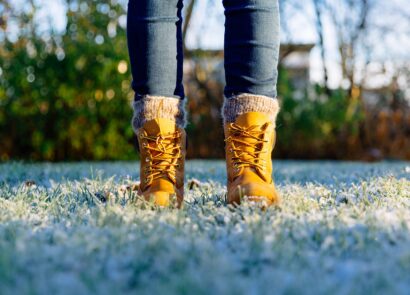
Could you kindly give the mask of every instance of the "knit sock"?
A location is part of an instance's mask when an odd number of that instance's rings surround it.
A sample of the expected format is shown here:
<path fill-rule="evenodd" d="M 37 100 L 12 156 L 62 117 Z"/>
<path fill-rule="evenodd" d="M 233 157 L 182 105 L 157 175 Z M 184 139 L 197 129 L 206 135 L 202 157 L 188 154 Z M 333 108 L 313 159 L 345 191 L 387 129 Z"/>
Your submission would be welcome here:
<path fill-rule="evenodd" d="M 280 109 L 279 104 L 277 99 L 261 95 L 257 95 L 244 93 L 229 98 L 225 98 L 222 110 L 223 117 L 224 123 L 230 123 L 234 122 L 238 116 L 248 112 L 260 112 L 268 114 L 270 117 L 274 126 L 276 126 L 276 118 L 278 113 Z"/>
<path fill-rule="evenodd" d="M 184 128 L 186 123 L 185 110 L 185 100 L 177 98 L 158 96 L 154 96 L 146 95 L 142 99 L 133 102 L 134 114 L 132 120 L 132 126 L 135 132 L 136 131 L 143 126 L 145 122 L 158 118 L 162 118 L 174 120 L 179 128 Z"/>

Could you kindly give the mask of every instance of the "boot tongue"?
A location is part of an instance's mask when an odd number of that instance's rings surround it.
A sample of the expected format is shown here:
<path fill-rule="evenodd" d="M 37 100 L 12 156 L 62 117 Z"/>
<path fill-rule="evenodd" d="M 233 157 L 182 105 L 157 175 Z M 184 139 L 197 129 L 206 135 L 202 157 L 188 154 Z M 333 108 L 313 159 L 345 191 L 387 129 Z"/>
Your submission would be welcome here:
<path fill-rule="evenodd" d="M 173 120 L 162 118 L 157 118 L 152 120 L 147 121 L 143 126 L 144 131 L 146 132 L 147 136 L 157 137 L 162 134 L 163 136 L 173 134 L 175 133 L 177 128 L 176 124 L 177 123 Z M 161 149 L 160 150 L 164 149 L 163 152 L 156 150 L 151 150 L 152 157 L 158 157 L 155 161 L 155 165 L 163 165 L 165 173 L 168 169 L 167 167 L 170 163 L 169 154 L 163 157 L 159 156 L 164 154 L 168 146 L 173 144 L 173 139 L 161 139 L 161 145 L 156 145 L 158 144 L 154 141 L 147 142 L 149 143 L 147 144 L 153 148 Z M 169 175 L 169 179 L 171 182 L 171 178 Z"/>
<path fill-rule="evenodd" d="M 244 127 L 248 127 L 256 125 L 258 126 L 262 126 L 270 121 L 270 119 L 268 115 L 264 113 L 258 112 L 249 112 L 241 115 L 237 117 L 236 122 L 237 125 Z"/>
<path fill-rule="evenodd" d="M 161 118 L 155 118 L 157 119 L 150 120 L 145 123 L 143 127 L 148 136 L 157 136 L 161 134 L 163 135 L 175 133 L 176 129 L 176 125 L 175 121 L 169 119 Z"/>
<path fill-rule="evenodd" d="M 248 128 L 252 126 L 258 126 L 254 129 L 259 130 L 263 129 L 265 124 L 269 123 L 271 120 L 267 114 L 259 112 L 249 112 L 238 116 L 235 122 L 238 125 L 244 128 Z M 242 156 L 244 160 L 248 160 L 252 162 L 256 159 L 251 155 L 260 150 L 260 143 L 257 139 L 250 137 L 245 137 L 241 140 L 245 140 L 249 145 L 238 143 L 236 145 L 246 152 L 249 152 L 249 154 L 243 154 Z M 256 169 L 252 167 L 253 168 L 246 168 L 246 173 L 254 175 L 257 173 Z M 263 133 L 258 136 L 261 139 L 263 139 Z"/>

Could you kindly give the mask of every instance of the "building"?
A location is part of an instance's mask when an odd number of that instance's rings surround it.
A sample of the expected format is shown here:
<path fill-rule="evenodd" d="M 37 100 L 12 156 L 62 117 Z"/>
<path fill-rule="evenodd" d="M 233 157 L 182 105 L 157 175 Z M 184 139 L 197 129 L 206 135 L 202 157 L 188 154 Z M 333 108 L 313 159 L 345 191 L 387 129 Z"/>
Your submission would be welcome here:
<path fill-rule="evenodd" d="M 291 81 L 296 90 L 306 89 L 310 83 L 310 57 L 311 51 L 315 45 L 313 44 L 282 44 L 280 49 L 279 62 L 288 72 Z M 198 70 L 197 63 L 200 67 L 204 72 L 200 74 L 199 80 L 207 79 L 205 78 L 210 75 L 214 78 L 224 84 L 224 71 L 223 60 L 224 54 L 223 50 L 195 50 L 186 52 L 185 57 L 184 72 L 188 80 L 193 74 L 197 75 L 199 74 L 192 71 Z"/>

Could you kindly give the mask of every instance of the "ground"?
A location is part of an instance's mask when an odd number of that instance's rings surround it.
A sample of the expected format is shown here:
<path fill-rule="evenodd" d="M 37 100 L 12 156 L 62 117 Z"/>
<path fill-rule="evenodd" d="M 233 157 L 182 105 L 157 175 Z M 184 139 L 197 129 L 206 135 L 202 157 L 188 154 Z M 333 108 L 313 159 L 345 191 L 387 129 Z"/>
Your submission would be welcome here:
<path fill-rule="evenodd" d="M 225 204 L 225 169 L 223 161 L 189 161 L 187 167 L 187 194 L 184 209 L 154 209 L 136 201 L 132 188 L 138 176 L 138 163 L 91 163 L 39 164 L 5 163 L 0 165 L 0 294 L 276 294 L 410 294 L 410 162 L 389 162 L 374 164 L 326 162 L 275 162 L 275 176 L 283 201 L 281 207 L 264 211 L 248 205 L 233 209 Z"/>

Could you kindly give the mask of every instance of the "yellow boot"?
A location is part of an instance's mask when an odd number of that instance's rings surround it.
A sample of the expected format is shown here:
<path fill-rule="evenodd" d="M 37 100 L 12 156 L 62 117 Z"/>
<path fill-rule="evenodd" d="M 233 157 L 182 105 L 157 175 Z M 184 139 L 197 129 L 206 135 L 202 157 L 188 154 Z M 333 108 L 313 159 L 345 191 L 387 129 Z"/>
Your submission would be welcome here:
<path fill-rule="evenodd" d="M 157 118 L 146 122 L 137 131 L 141 159 L 140 170 L 140 180 L 139 195 L 143 196 L 147 201 L 153 201 L 154 204 L 161 206 L 169 206 L 175 198 L 178 209 L 182 206 L 184 189 L 184 166 L 186 151 L 186 135 L 185 131 L 177 126 L 174 120 L 162 118 Z"/>
<path fill-rule="evenodd" d="M 225 147 L 228 179 L 227 184 L 228 193 L 227 198 L 229 204 L 234 204 L 239 205 L 242 200 L 246 200 L 260 202 L 267 206 L 279 203 L 279 197 L 272 179 L 272 168 L 271 153 L 274 146 L 276 134 L 271 118 L 267 114 L 260 112 L 248 112 L 239 115 L 233 123 L 225 123 L 224 127 L 226 144 Z"/>

